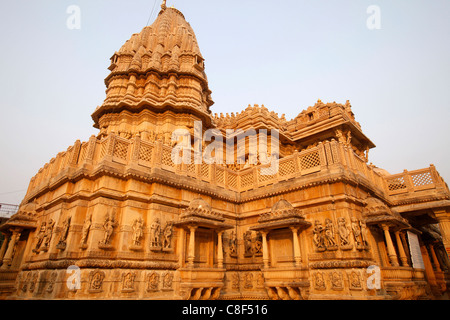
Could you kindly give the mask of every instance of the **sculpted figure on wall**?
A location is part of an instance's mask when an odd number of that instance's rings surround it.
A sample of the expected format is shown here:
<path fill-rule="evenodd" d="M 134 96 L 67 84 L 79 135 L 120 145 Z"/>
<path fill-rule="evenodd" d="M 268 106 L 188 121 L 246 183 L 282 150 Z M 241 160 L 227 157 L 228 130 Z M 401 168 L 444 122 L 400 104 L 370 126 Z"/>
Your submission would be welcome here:
<path fill-rule="evenodd" d="M 132 239 L 132 246 L 136 247 L 140 247 L 141 245 L 141 240 L 143 239 L 144 233 L 144 222 L 142 218 L 140 217 L 139 219 L 135 219 L 133 223 L 132 230 L 133 228 Z"/>
<path fill-rule="evenodd" d="M 342 250 L 348 250 L 352 248 L 349 237 L 350 235 L 350 230 L 346 223 L 346 221 L 344 217 L 340 217 L 338 220 L 338 227 L 339 239 L 340 243 L 339 243 Z"/>
<path fill-rule="evenodd" d="M 315 223 L 313 231 L 314 236 L 313 237 L 313 241 L 318 251 L 324 251 L 326 250 L 323 233 L 325 229 L 324 228 L 322 224 L 319 220 L 316 220 Z"/>
<path fill-rule="evenodd" d="M 229 241 L 229 253 L 231 257 L 236 257 L 237 255 L 237 241 L 236 232 L 233 230 L 231 233 Z"/>
<path fill-rule="evenodd" d="M 252 244 L 252 233 L 251 231 L 247 231 L 243 234 L 244 242 L 244 256 L 249 257 L 253 255 Z"/>
<path fill-rule="evenodd" d="M 43 242 L 45 236 L 46 226 L 46 222 L 42 222 L 38 233 L 36 237 L 36 243 L 34 248 L 32 251 L 36 253 L 38 253 L 40 247 Z"/>
<path fill-rule="evenodd" d="M 163 249 L 171 249 L 172 245 L 173 227 L 173 223 L 171 222 L 167 222 L 164 228 L 163 233 Z"/>
<path fill-rule="evenodd" d="M 154 248 L 160 248 L 161 246 L 161 227 L 160 220 L 157 218 L 156 218 L 151 225 L 150 234 L 150 246 Z"/>
<path fill-rule="evenodd" d="M 82 233 L 80 246 L 83 250 L 84 249 L 87 247 L 87 240 L 92 222 L 91 219 L 91 215 L 92 214 L 88 213 L 84 222 L 82 230 Z"/>
<path fill-rule="evenodd" d="M 105 220 L 103 226 L 104 234 L 103 238 L 99 243 L 99 248 L 103 248 L 112 246 L 111 245 L 111 238 L 115 228 L 117 224 L 115 220 L 114 215 L 113 213 L 107 213 L 105 217 Z"/>
<path fill-rule="evenodd" d="M 70 216 L 64 220 L 60 237 L 57 245 L 57 249 L 64 250 L 66 247 L 66 242 L 70 226 L 71 221 L 71 217 Z"/>
<path fill-rule="evenodd" d="M 327 218 L 325 222 L 325 245 L 328 251 L 329 250 L 337 250 L 337 246 L 335 238 L 334 224 L 333 224 L 332 220 Z"/>

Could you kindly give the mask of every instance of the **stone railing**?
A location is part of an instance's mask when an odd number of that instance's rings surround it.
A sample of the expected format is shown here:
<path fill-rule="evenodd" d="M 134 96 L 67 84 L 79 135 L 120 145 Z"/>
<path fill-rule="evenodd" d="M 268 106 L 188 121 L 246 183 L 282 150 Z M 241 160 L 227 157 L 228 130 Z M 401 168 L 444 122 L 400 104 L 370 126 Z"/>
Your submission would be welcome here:
<path fill-rule="evenodd" d="M 239 192 L 246 191 L 296 177 L 300 177 L 325 170 L 342 169 L 358 178 L 360 183 L 364 183 L 384 195 L 389 195 L 446 186 L 434 167 L 412 171 L 386 177 L 379 174 L 350 148 L 343 143 L 334 140 L 320 143 L 315 147 L 288 156 L 279 160 L 277 165 L 259 165 L 235 171 L 218 164 L 195 163 L 174 165 L 171 158 L 172 148 L 165 145 L 160 141 L 152 142 L 136 137 L 128 140 L 111 133 L 105 138 L 100 140 L 93 136 L 86 142 L 77 141 L 64 152 L 60 153 L 48 163 L 31 179 L 26 198 L 33 196 L 40 190 L 66 176 L 70 170 L 74 172 L 81 169 L 87 169 L 91 166 L 103 163 L 111 163 L 116 166 L 136 166 L 147 172 L 157 168 L 211 183 L 212 185 Z"/>
<path fill-rule="evenodd" d="M 401 173 L 388 176 L 385 177 L 386 181 L 386 187 L 388 195 L 393 195 L 405 193 L 412 193 L 418 191 L 430 189 L 442 188 L 449 191 L 447 186 L 437 171 L 434 165 L 430 165 L 430 167 L 428 168 L 411 171 L 405 170 Z"/>

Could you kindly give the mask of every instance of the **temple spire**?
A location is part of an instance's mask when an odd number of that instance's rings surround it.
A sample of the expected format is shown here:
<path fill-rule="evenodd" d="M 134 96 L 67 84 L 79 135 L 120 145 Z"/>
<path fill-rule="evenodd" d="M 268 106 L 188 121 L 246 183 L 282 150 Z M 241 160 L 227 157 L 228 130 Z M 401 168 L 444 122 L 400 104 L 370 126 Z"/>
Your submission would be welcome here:
<path fill-rule="evenodd" d="M 162 10 L 166 10 L 167 6 L 166 8 L 166 0 L 163 0 L 161 7 Z"/>

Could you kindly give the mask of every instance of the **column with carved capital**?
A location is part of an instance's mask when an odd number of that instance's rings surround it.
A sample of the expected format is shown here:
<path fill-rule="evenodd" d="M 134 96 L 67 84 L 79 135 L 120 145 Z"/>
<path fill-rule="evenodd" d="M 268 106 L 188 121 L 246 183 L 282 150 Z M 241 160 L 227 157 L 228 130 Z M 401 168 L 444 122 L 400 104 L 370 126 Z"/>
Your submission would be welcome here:
<path fill-rule="evenodd" d="M 3 258 L 4 256 L 10 240 L 11 235 L 8 233 L 6 233 L 4 234 L 5 238 L 2 244 L 0 251 L 0 265 L 2 264 Z"/>
<path fill-rule="evenodd" d="M 384 232 L 385 238 L 388 254 L 389 259 L 391 264 L 391 266 L 399 266 L 398 258 L 396 254 L 395 250 L 390 234 L 388 225 L 382 224 L 381 226 Z"/>
<path fill-rule="evenodd" d="M 189 240 L 188 257 L 188 266 L 190 267 L 194 267 L 195 251 L 195 231 L 197 227 L 195 226 L 189 226 L 190 234 Z"/>
<path fill-rule="evenodd" d="M 4 269 L 9 267 L 12 263 L 12 261 L 14 257 L 15 248 L 19 240 L 22 231 L 23 230 L 19 228 L 15 228 L 11 230 L 12 232 L 11 240 L 10 240 L 5 254 L 3 260 L 2 268 Z"/>
<path fill-rule="evenodd" d="M 218 268 L 223 268 L 223 263 L 224 259 L 223 252 L 223 241 L 222 236 L 224 231 L 218 231 L 218 249 L 217 247 L 218 252 L 217 254 Z"/>
<path fill-rule="evenodd" d="M 403 247 L 402 241 L 400 237 L 400 231 L 396 231 L 395 234 L 397 245 L 399 252 L 400 259 L 402 266 L 409 266 L 408 263 L 407 257 L 405 251 Z"/>
<path fill-rule="evenodd" d="M 442 210 L 434 210 L 435 215 L 438 221 L 442 237 L 442 240 L 448 256 L 450 260 L 450 213 L 444 209 Z"/>
<path fill-rule="evenodd" d="M 301 257 L 300 246 L 298 238 L 298 228 L 292 227 L 291 228 L 293 235 L 293 241 L 294 253 L 295 265 L 296 267 L 300 267 L 301 265 Z"/>
<path fill-rule="evenodd" d="M 265 231 L 261 231 L 262 236 L 263 248 L 263 258 L 264 268 L 269 268 L 269 256 L 267 238 L 267 232 Z"/>

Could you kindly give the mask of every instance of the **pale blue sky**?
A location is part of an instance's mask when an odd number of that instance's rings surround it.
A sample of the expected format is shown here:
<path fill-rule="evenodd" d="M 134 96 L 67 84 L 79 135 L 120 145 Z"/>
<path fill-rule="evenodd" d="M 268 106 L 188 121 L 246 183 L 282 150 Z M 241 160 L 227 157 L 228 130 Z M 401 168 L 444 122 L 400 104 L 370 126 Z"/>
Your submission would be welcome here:
<path fill-rule="evenodd" d="M 450 182 L 449 120 L 450 114 L 450 0 L 421 1 L 413 0 L 326 0 L 300 1 L 230 0 L 226 1 L 168 0 L 167 4 L 181 10 L 196 33 L 200 48 L 206 61 L 206 70 L 214 102 L 212 112 L 239 112 L 249 104 L 262 104 L 290 119 L 317 101 L 345 103 L 349 99 L 364 132 L 378 146 L 370 152 L 370 161 L 392 173 L 423 168 L 433 162 L 446 181 Z M 109 59 L 133 33 L 140 32 L 149 18 L 155 0 L 70 0 L 2 1 L 0 5 L 0 38 L 2 42 L 0 56 L 1 119 L 0 132 L 0 202 L 20 204 L 30 179 L 45 163 L 79 139 L 83 142 L 98 131 L 92 127 L 91 114 L 105 97 L 104 79 L 108 74 Z M 81 30 L 69 30 L 65 24 L 69 16 L 65 11 L 69 5 L 78 5 L 81 10 Z M 368 5 L 378 5 L 381 11 L 381 30 L 369 30 L 366 26 Z M 151 23 L 156 17 L 161 1 L 157 0 Z"/>

